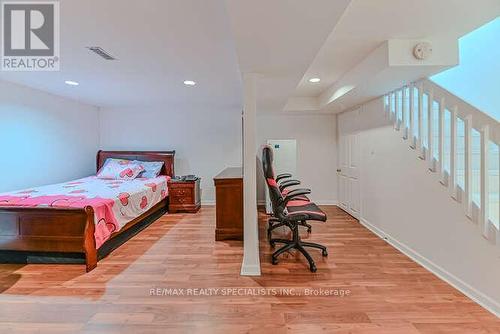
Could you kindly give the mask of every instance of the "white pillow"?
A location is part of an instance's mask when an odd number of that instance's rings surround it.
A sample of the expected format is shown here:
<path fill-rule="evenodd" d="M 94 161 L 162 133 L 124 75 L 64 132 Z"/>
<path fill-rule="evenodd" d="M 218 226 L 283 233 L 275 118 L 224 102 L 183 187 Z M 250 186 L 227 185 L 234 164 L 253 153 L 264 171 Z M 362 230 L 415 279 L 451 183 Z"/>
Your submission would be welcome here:
<path fill-rule="evenodd" d="M 164 164 L 163 162 L 151 161 L 142 161 L 134 160 L 133 162 L 141 165 L 144 167 L 144 171 L 139 175 L 139 177 L 146 178 L 154 178 L 158 177 Z"/>
<path fill-rule="evenodd" d="M 138 175 L 144 171 L 144 167 L 140 164 L 130 160 L 108 158 L 103 166 L 99 171 L 97 175 L 98 178 L 111 179 L 131 180 L 135 179 Z"/>

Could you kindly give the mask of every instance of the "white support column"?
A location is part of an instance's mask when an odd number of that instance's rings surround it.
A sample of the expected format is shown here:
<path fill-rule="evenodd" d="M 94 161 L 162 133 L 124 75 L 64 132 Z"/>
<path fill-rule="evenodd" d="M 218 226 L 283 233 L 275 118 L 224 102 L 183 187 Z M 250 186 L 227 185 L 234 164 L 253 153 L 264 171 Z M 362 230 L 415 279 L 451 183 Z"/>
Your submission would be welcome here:
<path fill-rule="evenodd" d="M 423 93 L 424 88 L 423 87 L 423 83 L 420 83 L 418 87 L 418 130 L 417 147 L 419 151 L 419 156 L 421 159 L 425 159 L 425 155 L 423 143 Z"/>
<path fill-rule="evenodd" d="M 410 120 L 409 127 L 409 132 L 408 136 L 410 140 L 410 147 L 414 149 L 416 149 L 415 148 L 414 123 L 414 85 L 410 83 L 409 90 L 409 101 L 410 106 L 409 111 L 409 122 Z"/>
<path fill-rule="evenodd" d="M 433 138 L 434 132 L 433 124 L 434 104 L 434 99 L 433 92 L 432 88 L 431 88 L 428 95 L 428 152 L 427 156 L 429 169 L 432 171 L 435 171 L 435 164 L 433 155 L 434 147 L 434 136 Z"/>
<path fill-rule="evenodd" d="M 464 148 L 464 186 L 464 199 L 463 201 L 467 217 L 472 218 L 472 160 L 472 115 L 468 115 L 464 120 L 464 127 L 465 135 L 464 139 L 465 143 Z"/>
<path fill-rule="evenodd" d="M 257 276 L 261 275 L 259 253 L 259 245 L 257 211 L 257 197 L 256 190 L 257 186 L 256 177 L 256 115 L 257 103 L 256 82 L 257 78 L 255 73 L 248 73 L 243 75 L 244 100 L 243 123 L 243 130 L 244 134 L 243 139 L 243 184 L 244 214 L 244 252 L 243 261 L 241 269 L 241 275 L 252 276 Z"/>
<path fill-rule="evenodd" d="M 481 199 L 480 218 L 479 220 L 482 227 L 482 232 L 484 236 L 488 237 L 489 233 L 489 178 L 488 168 L 489 166 L 489 152 L 488 148 L 489 144 L 489 126 L 487 125 L 482 128 L 481 134 L 481 167 L 480 171 L 481 189 L 481 193 L 480 197 Z"/>
<path fill-rule="evenodd" d="M 455 199 L 457 199 L 456 188 L 456 146 L 457 122 L 457 108 L 455 105 L 451 111 L 451 138 L 450 143 L 451 141 L 450 148 L 450 169 L 449 182 L 448 184 L 451 196 Z"/>
<path fill-rule="evenodd" d="M 403 139 L 408 139 L 407 115 L 408 111 L 407 104 L 408 99 L 407 92 L 407 87 L 403 87 L 402 92 L 402 117 L 403 135 Z"/>
<path fill-rule="evenodd" d="M 441 178 L 443 185 L 445 180 L 444 174 L 445 170 L 444 159 L 444 132 L 445 126 L 444 128 L 445 119 L 444 115 L 445 111 L 445 99 L 441 97 L 439 108 L 439 131 L 438 129 L 439 137 L 439 146 L 438 150 L 439 158 L 438 156 L 439 162 L 438 162 L 440 177 Z"/>

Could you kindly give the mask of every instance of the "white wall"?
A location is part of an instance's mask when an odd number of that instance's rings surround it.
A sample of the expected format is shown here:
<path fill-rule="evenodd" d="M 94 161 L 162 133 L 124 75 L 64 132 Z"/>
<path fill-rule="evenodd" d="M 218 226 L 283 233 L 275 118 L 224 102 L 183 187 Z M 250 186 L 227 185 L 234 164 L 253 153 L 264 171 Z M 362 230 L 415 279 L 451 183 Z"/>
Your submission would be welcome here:
<path fill-rule="evenodd" d="M 97 108 L 18 85 L 0 81 L 0 192 L 10 191 L 24 188 L 65 181 L 89 175 L 95 172 L 95 158 L 99 143 L 98 123 L 99 117 Z"/>
<path fill-rule="evenodd" d="M 100 126 L 101 148 L 107 150 L 175 150 L 175 175 L 196 174 L 202 178 L 202 200 L 205 204 L 215 201 L 213 177 L 226 167 L 231 166 L 241 166 L 242 162 L 241 137 L 241 108 L 212 108 L 208 106 L 195 106 L 176 108 L 170 106 L 163 108 L 122 109 L 101 109 L 100 116 Z"/>
<path fill-rule="evenodd" d="M 361 216 L 364 223 L 369 225 L 383 236 L 387 236 L 390 242 L 412 255 L 440 275 L 460 288 L 465 292 L 500 314 L 500 262 L 497 249 L 481 236 L 479 229 L 466 217 L 460 204 L 451 199 L 447 189 L 439 183 L 437 175 L 428 171 L 426 162 L 418 159 L 416 151 L 409 148 L 408 141 L 401 140 L 401 133 L 394 131 L 384 118 L 381 100 L 375 100 L 364 106 L 360 118 L 361 131 L 360 135 L 361 147 Z"/>
<path fill-rule="evenodd" d="M 302 181 L 300 187 L 309 188 L 313 191 L 309 198 L 319 204 L 337 204 L 337 177 L 335 172 L 337 167 L 336 128 L 336 115 L 321 115 L 317 114 L 309 115 L 298 115 L 279 113 L 273 114 L 259 114 L 257 118 L 257 146 L 264 145 L 268 139 L 297 139 L 297 174 L 293 177 Z M 258 198 L 260 202 L 264 201 L 265 195 L 265 187 L 264 180 L 261 176 L 258 181 Z M 257 170 L 261 172 L 261 166 L 258 166 Z"/>

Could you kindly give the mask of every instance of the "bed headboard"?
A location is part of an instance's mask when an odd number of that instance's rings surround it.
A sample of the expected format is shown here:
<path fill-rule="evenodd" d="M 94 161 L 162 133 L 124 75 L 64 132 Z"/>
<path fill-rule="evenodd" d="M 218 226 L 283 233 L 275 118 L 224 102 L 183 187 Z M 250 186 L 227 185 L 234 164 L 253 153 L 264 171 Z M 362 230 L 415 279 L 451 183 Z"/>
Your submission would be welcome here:
<path fill-rule="evenodd" d="M 107 158 L 124 159 L 130 160 L 149 161 L 160 161 L 165 163 L 159 175 L 165 175 L 173 177 L 175 176 L 174 171 L 174 163 L 175 151 L 104 151 L 100 150 L 97 154 L 96 165 L 97 163 L 97 172 L 102 167 L 105 162 Z"/>

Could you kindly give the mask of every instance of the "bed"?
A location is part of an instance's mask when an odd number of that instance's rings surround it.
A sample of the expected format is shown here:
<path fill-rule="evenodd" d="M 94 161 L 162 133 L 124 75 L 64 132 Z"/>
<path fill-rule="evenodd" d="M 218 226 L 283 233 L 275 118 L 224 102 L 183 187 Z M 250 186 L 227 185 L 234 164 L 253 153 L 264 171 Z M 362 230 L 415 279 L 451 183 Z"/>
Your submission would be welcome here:
<path fill-rule="evenodd" d="M 124 181 L 105 179 L 99 179 L 94 176 L 58 184 L 0 195 L 0 251 L 9 251 L 83 254 L 87 273 L 97 267 L 98 249 L 119 238 L 129 230 L 149 217 L 168 209 L 168 192 L 167 183 L 169 178 L 174 176 L 174 161 L 175 151 L 99 151 L 96 160 L 97 172 L 108 158 L 145 161 L 162 161 L 163 165 L 159 177 L 152 179 L 139 178 L 131 181 Z"/>

